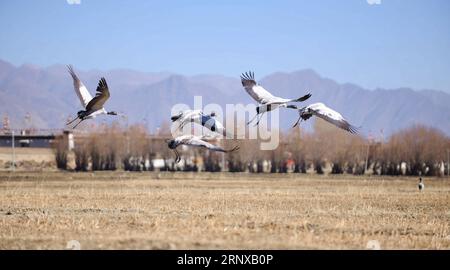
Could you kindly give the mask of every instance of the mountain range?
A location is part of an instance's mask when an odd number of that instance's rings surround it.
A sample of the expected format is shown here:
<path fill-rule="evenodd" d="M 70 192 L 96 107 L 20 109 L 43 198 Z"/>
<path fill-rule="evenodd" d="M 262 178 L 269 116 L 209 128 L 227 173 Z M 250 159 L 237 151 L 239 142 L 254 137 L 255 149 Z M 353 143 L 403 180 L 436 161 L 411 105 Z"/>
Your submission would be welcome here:
<path fill-rule="evenodd" d="M 351 83 L 340 83 L 321 76 L 310 68 L 289 73 L 277 72 L 259 79 L 256 69 L 255 74 L 258 82 L 275 95 L 288 98 L 296 98 L 310 92 L 313 96 L 300 106 L 319 101 L 338 111 L 356 126 L 361 126 L 363 134 L 378 134 L 382 131 L 385 137 L 403 128 L 418 124 L 423 124 L 437 128 L 450 136 L 450 94 L 434 90 L 415 90 L 408 88 L 368 90 Z M 208 74 L 192 76 L 188 76 L 167 72 L 152 73 L 123 69 L 116 69 L 108 71 L 92 70 L 88 71 L 78 70 L 75 66 L 75 71 L 93 95 L 100 77 L 106 77 L 112 97 L 107 104 L 107 109 L 125 113 L 129 124 L 139 122 L 144 123 L 152 130 L 170 120 L 171 109 L 174 104 L 182 103 L 194 107 L 194 96 L 202 96 L 203 105 L 215 103 L 225 108 L 225 104 L 249 104 L 254 102 L 242 87 L 238 73 L 235 77 Z M 0 116 L 9 116 L 11 128 L 22 128 L 26 126 L 42 129 L 64 127 L 68 117 L 73 117 L 78 110 L 82 109 L 74 91 L 72 80 L 65 65 L 55 65 L 48 67 L 43 67 L 27 64 L 16 66 L 0 59 Z M 285 109 L 280 111 L 280 127 L 287 129 L 297 118 L 295 111 Z M 110 121 L 111 117 L 106 116 L 94 121 Z M 25 120 L 27 113 L 29 118 Z"/>

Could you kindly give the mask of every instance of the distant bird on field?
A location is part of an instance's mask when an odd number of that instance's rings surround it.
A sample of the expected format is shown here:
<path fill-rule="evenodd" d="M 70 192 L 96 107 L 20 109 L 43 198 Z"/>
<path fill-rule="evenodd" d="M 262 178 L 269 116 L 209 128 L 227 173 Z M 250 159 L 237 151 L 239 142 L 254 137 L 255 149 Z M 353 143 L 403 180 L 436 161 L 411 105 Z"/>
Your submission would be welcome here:
<path fill-rule="evenodd" d="M 185 110 L 176 115 L 171 117 L 172 122 L 179 124 L 176 131 L 182 130 L 185 125 L 193 122 L 203 126 L 214 132 L 215 132 L 224 136 L 227 138 L 233 138 L 234 136 L 228 133 L 222 123 L 221 123 L 215 118 L 216 116 L 214 112 L 209 114 L 205 114 L 200 110 Z"/>
<path fill-rule="evenodd" d="M 104 107 L 105 102 L 109 99 L 110 93 L 105 78 L 101 78 L 98 84 L 95 97 L 93 98 L 87 89 L 74 72 L 73 68 L 70 64 L 68 67 L 69 72 L 73 79 L 74 87 L 76 93 L 81 103 L 85 110 L 78 111 L 77 117 L 68 123 L 66 124 L 69 125 L 79 118 L 81 120 L 72 128 L 75 128 L 83 121 L 87 119 L 92 119 L 101 114 L 108 115 L 118 115 L 118 113 L 111 111 L 106 111 Z"/>
<path fill-rule="evenodd" d="M 203 140 L 200 137 L 191 135 L 184 135 L 168 140 L 165 141 L 168 143 L 168 147 L 174 151 L 176 155 L 176 157 L 175 162 L 178 163 L 181 159 L 179 154 L 177 150 L 175 149 L 180 145 L 185 145 L 189 146 L 200 147 L 208 149 L 212 151 L 215 151 L 227 153 L 235 151 L 239 149 L 239 146 L 235 146 L 235 147 L 229 150 L 226 150 L 220 147 L 207 142 Z"/>
<path fill-rule="evenodd" d="M 420 176 L 419 180 L 419 184 L 418 185 L 419 191 L 423 191 L 424 189 L 424 184 L 422 179 Z"/>
<path fill-rule="evenodd" d="M 299 123 L 302 120 L 306 121 L 307 120 L 314 115 L 325 120 L 326 121 L 334 125 L 351 133 L 358 133 L 358 128 L 355 127 L 347 122 L 347 120 L 338 112 L 333 110 L 322 103 L 315 103 L 308 106 L 299 109 L 299 117 L 293 127 L 296 127 Z"/>
<path fill-rule="evenodd" d="M 271 111 L 279 107 L 282 107 L 294 109 L 299 109 L 294 105 L 288 105 L 289 102 L 301 102 L 307 100 L 312 94 L 308 94 L 296 99 L 287 99 L 279 97 L 274 96 L 255 81 L 254 73 L 250 71 L 241 75 L 241 82 L 247 93 L 256 101 L 261 105 L 256 108 L 257 113 L 254 118 L 247 123 L 247 125 L 254 121 L 257 116 L 258 118 L 256 125 L 258 125 L 264 113 Z"/>

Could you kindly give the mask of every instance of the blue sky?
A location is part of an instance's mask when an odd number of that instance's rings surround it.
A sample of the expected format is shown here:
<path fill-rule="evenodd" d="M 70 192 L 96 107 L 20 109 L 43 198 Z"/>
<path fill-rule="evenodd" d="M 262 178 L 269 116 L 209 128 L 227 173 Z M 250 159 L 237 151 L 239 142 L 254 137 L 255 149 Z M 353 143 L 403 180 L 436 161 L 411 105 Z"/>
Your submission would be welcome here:
<path fill-rule="evenodd" d="M 393 88 L 406 86 L 418 89 L 428 88 L 450 92 L 450 0 L 382 0 L 380 5 L 368 5 L 367 0 L 279 1 L 236 0 L 146 1 L 102 0 L 82 0 L 80 5 L 69 5 L 66 0 L 40 0 L 36 1 L 2 0 L 0 4 L 0 58 L 16 65 L 31 63 L 43 66 L 71 63 L 79 69 L 97 69 L 128 68 L 144 71 L 170 71 L 188 75 L 211 73 L 238 77 L 241 72 L 252 69 L 259 78 L 275 71 L 293 71 L 306 68 L 312 68 L 322 75 L 341 82 L 352 82 L 371 89 L 378 87 Z"/>

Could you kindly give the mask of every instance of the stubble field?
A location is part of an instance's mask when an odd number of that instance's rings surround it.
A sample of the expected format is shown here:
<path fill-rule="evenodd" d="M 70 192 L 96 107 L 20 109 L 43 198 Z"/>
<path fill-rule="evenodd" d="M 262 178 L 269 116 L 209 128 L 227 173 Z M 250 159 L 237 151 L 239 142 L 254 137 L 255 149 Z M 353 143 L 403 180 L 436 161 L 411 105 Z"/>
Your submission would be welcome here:
<path fill-rule="evenodd" d="M 83 249 L 366 249 L 369 240 L 377 240 L 381 249 L 450 249 L 450 181 L 436 178 L 426 179 L 424 192 L 417 191 L 417 178 L 394 178 L 341 176 L 337 177 L 285 174 L 249 174 L 131 173 L 122 172 L 106 173 L 17 172 L 0 172 L 0 249 L 65 249 L 69 240 L 77 240 Z"/>

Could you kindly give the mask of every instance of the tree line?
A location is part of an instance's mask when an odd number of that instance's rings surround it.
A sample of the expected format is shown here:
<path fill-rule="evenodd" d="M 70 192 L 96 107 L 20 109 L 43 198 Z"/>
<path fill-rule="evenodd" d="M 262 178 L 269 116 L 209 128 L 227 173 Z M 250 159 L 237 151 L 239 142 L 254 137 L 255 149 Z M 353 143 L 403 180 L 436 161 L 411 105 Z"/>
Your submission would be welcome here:
<path fill-rule="evenodd" d="M 223 145 L 227 149 L 239 143 L 240 150 L 225 155 L 194 148 L 181 149 L 182 161 L 179 165 L 174 163 L 174 156 L 163 139 L 170 138 L 170 131 L 167 124 L 156 134 L 150 134 L 142 125 L 134 125 L 126 128 L 116 124 L 101 127 L 76 140 L 73 152 L 75 167 L 68 168 L 70 154 L 63 136 L 54 142 L 56 164 L 59 169 L 72 169 L 77 171 L 104 170 L 151 171 L 155 170 L 170 171 L 199 171 L 218 172 L 223 171 L 261 173 L 291 173 L 344 174 L 409 175 L 444 176 L 448 173 L 447 159 L 450 148 L 450 138 L 437 129 L 421 125 L 413 126 L 397 132 L 388 138 L 369 139 L 340 130 L 317 118 L 312 132 L 307 132 L 299 128 L 280 133 L 280 144 L 274 151 L 263 151 L 259 149 L 260 140 L 225 140 L 213 142 Z"/>

